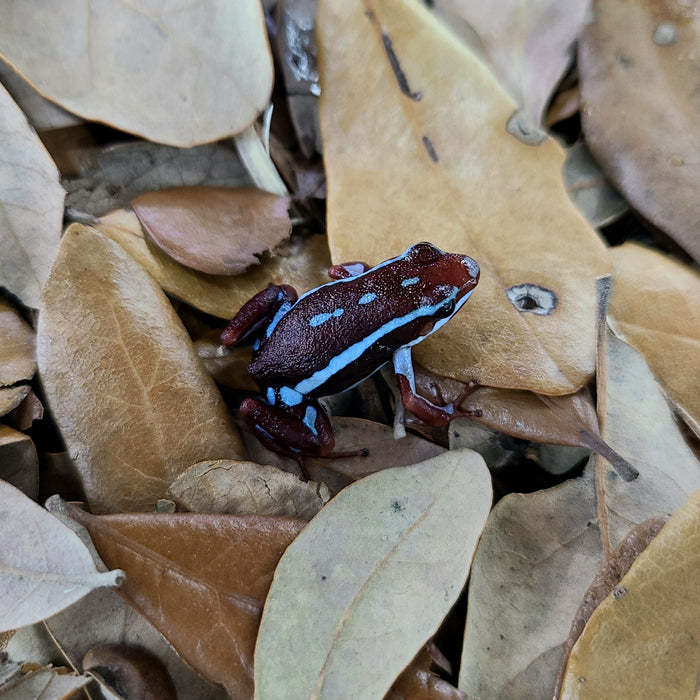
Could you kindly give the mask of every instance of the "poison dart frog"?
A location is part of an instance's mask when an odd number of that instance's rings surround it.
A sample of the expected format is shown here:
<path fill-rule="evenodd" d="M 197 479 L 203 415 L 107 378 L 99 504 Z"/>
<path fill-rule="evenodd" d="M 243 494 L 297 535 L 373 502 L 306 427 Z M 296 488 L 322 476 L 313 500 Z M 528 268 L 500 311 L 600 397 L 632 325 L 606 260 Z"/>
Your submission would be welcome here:
<path fill-rule="evenodd" d="M 439 406 L 416 393 L 411 347 L 444 325 L 467 301 L 479 279 L 479 265 L 467 255 L 445 253 L 431 243 L 423 242 L 409 247 L 404 253 L 372 267 L 358 261 L 330 267 L 332 281 L 299 296 L 290 285 L 271 285 L 246 302 L 221 335 L 223 345 L 231 347 L 249 339 L 254 341 L 249 373 L 264 392 L 266 403 L 250 397 L 241 402 L 240 411 L 252 432 L 267 448 L 300 461 L 303 456 L 332 457 L 335 443 L 329 418 L 316 399 L 344 391 L 362 381 L 392 359 L 403 403 L 419 420 L 430 425 L 443 425 L 459 415 L 474 415 L 457 409 L 461 400 Z"/>

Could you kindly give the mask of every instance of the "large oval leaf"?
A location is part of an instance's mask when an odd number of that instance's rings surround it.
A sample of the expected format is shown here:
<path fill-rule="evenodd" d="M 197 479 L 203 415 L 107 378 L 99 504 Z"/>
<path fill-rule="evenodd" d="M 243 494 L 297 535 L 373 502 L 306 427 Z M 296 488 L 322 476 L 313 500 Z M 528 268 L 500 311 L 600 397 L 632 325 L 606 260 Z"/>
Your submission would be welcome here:
<path fill-rule="evenodd" d="M 227 410 L 215 386 L 198 361 L 188 335 L 159 286 L 123 249 L 94 229 L 74 224 L 65 234 L 43 296 L 45 308 L 39 319 L 38 358 L 46 394 L 63 436 L 82 477 L 89 502 L 96 512 L 151 509 L 173 480 L 192 463 L 203 459 L 236 458 L 244 454 L 238 435 L 230 425 Z"/>
<path fill-rule="evenodd" d="M 108 2 L 62 0 L 48 4 L 32 2 L 4 3 L 0 8 L 0 45 L 3 57 L 41 93 L 66 109 L 88 119 L 104 122 L 154 141 L 179 146 L 192 146 L 238 133 L 251 123 L 269 100 L 273 78 L 272 61 L 266 37 L 262 9 L 258 0 L 206 0 L 194 3 Z"/>
<path fill-rule="evenodd" d="M 312 521 L 285 553 L 276 571 L 261 622 L 255 657 L 255 689 L 257 698 L 346 698 L 350 688 L 352 696 L 381 698 L 439 624 L 460 593 L 469 572 L 472 555 L 492 502 L 489 472 L 479 454 L 466 450 L 450 452 L 414 466 L 384 470 L 342 490 Z"/>

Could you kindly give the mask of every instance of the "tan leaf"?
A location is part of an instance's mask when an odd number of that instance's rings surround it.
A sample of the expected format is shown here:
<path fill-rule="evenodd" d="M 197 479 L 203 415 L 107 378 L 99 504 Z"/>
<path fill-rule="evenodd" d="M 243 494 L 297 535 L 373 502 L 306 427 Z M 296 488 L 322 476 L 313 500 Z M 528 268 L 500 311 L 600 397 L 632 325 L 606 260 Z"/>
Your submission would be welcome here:
<path fill-rule="evenodd" d="M 470 569 L 472 555 L 490 507 L 492 495 L 490 477 L 484 462 L 474 451 L 453 451 L 414 466 L 388 470 L 370 476 L 342 491 L 314 518 L 282 557 L 267 599 L 255 652 L 255 698 L 343 698 L 351 687 L 356 697 L 381 698 L 435 630 L 460 593 Z M 298 641 L 304 640 L 304 654 L 299 654 Z"/>
<path fill-rule="evenodd" d="M 250 697 L 252 693 L 254 645 L 263 604 L 280 556 L 306 523 L 302 521 L 285 518 L 198 514 L 133 514 L 94 516 L 74 509 L 74 518 L 87 527 L 102 558 L 109 567 L 118 561 L 128 577 L 120 591 L 168 640 L 188 664 L 207 679 L 222 684 L 233 697 Z"/>
<path fill-rule="evenodd" d="M 20 386 L 8 387 L 0 387 L 0 416 L 3 416 L 18 407 L 29 394 L 31 390 L 30 385 L 18 385 Z"/>
<path fill-rule="evenodd" d="M 16 487 L 30 498 L 35 500 L 38 495 L 39 473 L 39 466 L 37 452 L 30 437 L 5 425 L 0 424 L 0 478 Z"/>
<path fill-rule="evenodd" d="M 333 417 L 332 422 L 336 444 L 334 449 L 338 452 L 349 452 L 365 449 L 369 450 L 366 457 L 357 456 L 326 459 L 306 458 L 305 465 L 310 478 L 327 485 L 333 496 L 348 485 L 369 475 L 386 469 L 411 465 L 437 456 L 445 452 L 444 448 L 432 442 L 410 434 L 396 441 L 392 428 L 385 425 L 367 420 L 344 417 Z M 246 432 L 244 436 L 249 456 L 258 463 L 273 465 L 296 474 L 301 474 L 296 461 L 277 455 L 263 447 L 259 441 Z"/>
<path fill-rule="evenodd" d="M 0 699 L 5 700 L 26 700 L 31 697 L 40 700 L 67 700 L 75 694 L 79 689 L 83 688 L 93 679 L 89 676 L 66 673 L 59 673 L 56 668 L 44 667 L 19 676 L 9 683 L 0 687 Z"/>
<path fill-rule="evenodd" d="M 589 466 L 581 477 L 533 494 L 509 494 L 494 507 L 476 552 L 470 582 L 468 611 L 459 687 L 469 695 L 485 700 L 551 696 L 564 644 L 579 606 L 604 559 L 596 502 L 593 468 Z M 637 480 L 625 483 L 611 467 L 604 467 L 605 502 L 613 549 L 634 525 L 655 516 L 663 516 L 678 509 L 700 485 L 700 464 L 685 443 L 659 388 L 639 353 L 610 334 L 607 340 L 607 410 L 603 438 L 640 471 Z"/>
<path fill-rule="evenodd" d="M 124 578 L 121 571 L 98 572 L 88 550 L 73 532 L 20 491 L 6 482 L 0 481 L 0 519 L 3 524 L 0 541 L 0 631 L 10 630 L 39 621 L 56 613 L 83 597 L 91 590 L 98 587 L 119 585 Z"/>
<path fill-rule="evenodd" d="M 121 207 L 129 206 L 134 198 L 144 193 L 168 187 L 190 186 L 241 187 L 250 185 L 250 180 L 232 145 L 225 142 L 205 145 L 187 149 L 177 148 L 149 142 L 135 141 L 98 149 L 90 154 L 90 159 L 79 176 L 62 180 L 67 192 L 66 208 L 95 216 L 101 216 Z"/>
<path fill-rule="evenodd" d="M 61 1 L 44 8 L 24 3 L 6 4 L 0 12 L 0 42 L 3 57 L 42 94 L 69 111 L 90 120 L 103 122 L 153 141 L 187 147 L 235 135 L 251 123 L 267 103 L 272 89 L 273 69 L 260 3 L 255 0 L 240 0 L 234 3 L 216 0 L 167 7 L 140 2 L 135 4 Z M 135 72 L 149 79 L 134 80 Z"/>
<path fill-rule="evenodd" d="M 328 486 L 313 482 L 303 482 L 293 475 L 271 466 L 266 466 L 250 462 L 238 462 L 231 460 L 217 460 L 197 463 L 182 473 L 166 492 L 182 509 L 195 512 L 214 513 L 227 513 L 239 515 L 269 515 L 294 517 L 309 521 L 331 497 Z"/>
<path fill-rule="evenodd" d="M 481 265 L 481 280 L 470 301 L 446 326 L 415 348 L 416 359 L 433 372 L 466 382 L 475 378 L 483 384 L 555 394 L 573 393 L 593 375 L 595 355 L 595 277 L 609 269 L 606 248 L 567 196 L 560 174 L 565 154 L 555 141 L 547 138 L 537 147 L 527 146 L 504 131 L 514 105 L 482 63 L 447 32 L 420 4 L 391 0 L 322 0 L 319 9 L 319 48 L 322 81 L 321 122 L 328 182 L 328 228 L 333 262 L 363 259 L 372 265 L 399 253 L 420 240 L 429 240 L 446 251 L 469 254 Z M 357 71 L 357 56 L 362 56 L 369 70 Z"/>
<path fill-rule="evenodd" d="M 395 681 L 390 690 L 385 696 L 384 700 L 466 700 L 466 695 L 430 670 L 432 658 L 429 652 L 424 647 L 416 657 Z"/>
<path fill-rule="evenodd" d="M 184 187 L 154 191 L 137 197 L 131 204 L 143 227 L 159 247 L 172 258 L 186 266 L 211 275 L 238 275 L 249 267 L 260 263 L 259 257 L 264 251 L 272 249 L 290 235 L 291 227 L 288 211 L 290 201 L 288 197 L 280 197 L 252 188 L 239 188 Z"/>
<path fill-rule="evenodd" d="M 573 58 L 573 47 L 586 18 L 591 0 L 507 0 L 496 3 L 485 3 L 478 0 L 438 0 L 437 6 L 465 19 L 477 33 L 487 56 L 495 72 L 520 107 L 508 129 L 517 136 L 520 131 L 525 142 L 536 142 L 544 136 L 541 130 L 545 111 L 551 95 Z"/>
<path fill-rule="evenodd" d="M 671 400 L 697 435 L 700 436 L 700 354 L 697 349 L 700 342 L 700 277 L 696 271 L 675 261 L 668 256 L 632 243 L 628 243 L 611 250 L 615 269 L 610 305 L 611 322 L 615 332 L 641 352 L 663 385 Z"/>
<path fill-rule="evenodd" d="M 609 0 L 595 4 L 595 21 L 586 27 L 580 38 L 578 65 L 583 102 L 582 123 L 588 146 L 616 187 L 647 220 L 670 236 L 696 259 L 700 261 L 700 217 L 697 206 L 697 192 L 700 185 L 700 140 L 697 127 L 700 97 L 696 89 L 700 76 L 697 54 L 697 38 L 700 31 L 700 5 L 697 0 L 681 3 L 670 0 Z"/>
<path fill-rule="evenodd" d="M 277 250 L 275 256 L 245 273 L 234 278 L 208 275 L 181 266 L 145 240 L 141 226 L 133 212 L 117 211 L 102 219 L 97 225 L 98 229 L 121 246 L 157 280 L 164 290 L 203 311 L 220 318 L 229 319 L 255 294 L 270 284 L 290 284 L 301 292 L 328 282 L 327 270 L 330 263 L 326 239 L 320 236 L 312 236 L 304 240 L 296 239 L 290 241 L 289 246 Z"/>
<path fill-rule="evenodd" d="M 257 384 L 250 376 L 247 370 L 252 358 L 252 348 L 248 346 L 237 346 L 225 349 L 222 346 L 220 338 L 221 333 L 219 329 L 217 332 L 195 340 L 194 347 L 196 353 L 205 368 L 217 384 L 230 387 L 239 390 L 256 392 L 260 389 Z"/>
<path fill-rule="evenodd" d="M 698 667 L 697 639 L 700 635 L 700 602 L 698 598 L 698 582 L 700 575 L 700 492 L 698 490 L 668 522 L 635 562 L 613 591 L 596 609 L 571 653 L 564 681 L 561 697 L 566 699 L 612 697 L 622 700 L 645 697 L 692 697 L 696 690 Z"/>
<path fill-rule="evenodd" d="M 160 288 L 124 250 L 94 229 L 75 224 L 66 231 L 43 296 L 45 308 L 39 319 L 38 356 L 47 398 L 72 456 L 80 472 L 88 500 L 97 512 L 151 509 L 179 473 L 193 462 L 206 458 L 235 458 L 242 454 L 242 446 L 230 423 L 225 406 L 214 385 L 197 360 L 190 339 Z"/>
<path fill-rule="evenodd" d="M 31 328 L 25 323 L 17 312 L 7 301 L 0 297 L 0 387 L 7 387 L 20 382 L 26 382 L 32 378 L 36 370 L 36 364 L 35 335 Z"/>
<path fill-rule="evenodd" d="M 39 308 L 41 287 L 47 276 L 59 241 L 63 212 L 64 192 L 59 183 L 58 171 L 39 139 L 5 89 L 0 84 L 0 283 L 27 305 L 35 308 Z M 0 18 L 0 36 L 6 23 Z"/>

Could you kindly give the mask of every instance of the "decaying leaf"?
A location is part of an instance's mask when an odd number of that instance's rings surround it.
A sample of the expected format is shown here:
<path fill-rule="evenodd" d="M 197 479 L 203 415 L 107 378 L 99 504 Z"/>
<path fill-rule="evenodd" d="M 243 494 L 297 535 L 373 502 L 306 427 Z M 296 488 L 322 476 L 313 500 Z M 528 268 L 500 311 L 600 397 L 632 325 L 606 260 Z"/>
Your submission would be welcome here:
<path fill-rule="evenodd" d="M 306 239 L 293 239 L 288 246 L 279 247 L 274 256 L 244 274 L 235 277 L 207 275 L 185 267 L 177 263 L 147 241 L 137 218 L 133 212 L 117 211 L 102 219 L 97 225 L 98 229 L 121 246 L 157 280 L 164 290 L 203 311 L 220 318 L 229 319 L 255 294 L 270 284 L 290 284 L 301 292 L 328 282 L 327 269 L 331 266 L 326 239 L 320 236 L 312 236 Z"/>
<path fill-rule="evenodd" d="M 227 513 L 239 515 L 263 515 L 286 516 L 309 520 L 327 503 L 331 496 L 328 486 L 313 482 L 303 482 L 293 475 L 274 467 L 248 462 L 228 460 L 217 460 L 197 463 L 182 473 L 167 491 L 167 495 L 174 500 L 181 509 L 197 512 L 212 513 Z"/>
<path fill-rule="evenodd" d="M 628 243 L 610 250 L 615 268 L 610 307 L 611 322 L 615 332 L 641 352 L 663 385 L 669 397 L 696 434 L 700 436 L 700 360 L 700 275 L 694 270 L 664 255 L 633 243 Z"/>
<path fill-rule="evenodd" d="M 700 261 L 700 218 L 697 205 L 697 192 L 700 185 L 700 140 L 697 127 L 697 116 L 700 109 L 700 95 L 696 89 L 700 76 L 697 54 L 697 38 L 700 31 L 700 13 L 697 1 L 681 2 L 674 0 L 609 0 L 595 4 L 595 21 L 586 27 L 580 38 L 578 65 L 583 102 L 582 123 L 588 146 L 611 180 L 631 204 L 655 226 L 666 233 L 696 259 Z"/>
<path fill-rule="evenodd" d="M 396 441 L 392 429 L 385 425 L 367 420 L 345 417 L 333 417 L 332 422 L 336 444 L 334 449 L 338 452 L 352 452 L 365 449 L 369 451 L 367 456 L 340 457 L 329 459 L 306 458 L 305 465 L 310 478 L 327 485 L 333 496 L 348 485 L 369 475 L 390 468 L 407 466 L 433 458 L 445 452 L 444 448 L 432 442 L 410 434 Z M 301 475 L 297 462 L 267 450 L 259 441 L 248 434 L 244 433 L 248 454 L 256 463 L 273 465 L 296 474 Z"/>
<path fill-rule="evenodd" d="M 0 424 L 0 478 L 16 487 L 30 498 L 35 500 L 38 494 L 39 468 L 37 453 L 31 438 L 23 433 L 15 430 L 6 425 Z"/>
<path fill-rule="evenodd" d="M 495 3 L 485 3 L 478 0 L 438 0 L 437 5 L 465 19 L 476 31 L 487 56 L 497 75 L 518 104 L 519 110 L 509 124 L 509 132 L 529 143 L 536 143 L 543 138 L 542 125 L 546 108 L 552 93 L 572 60 L 575 42 L 587 16 L 590 0 L 508 0 Z"/>
<path fill-rule="evenodd" d="M 533 494 L 510 494 L 494 507 L 476 552 L 470 582 L 468 611 L 459 687 L 469 695 L 483 700 L 551 696 L 565 640 L 579 605 L 604 560 L 595 495 L 595 481 L 591 463 L 582 477 Z M 654 379 L 639 353 L 610 334 L 607 339 L 607 410 L 603 438 L 639 470 L 639 478 L 625 483 L 611 467 L 604 468 L 605 502 L 612 547 L 616 547 L 635 523 L 676 511 L 700 485 L 700 464 L 687 446 Z"/>
<path fill-rule="evenodd" d="M 241 0 L 233 4 L 219 0 L 165 7 L 143 3 L 135 4 L 61 1 L 42 9 L 39 23 L 34 4 L 18 3 L 6 4 L 0 12 L 0 42 L 3 57 L 41 93 L 71 112 L 90 120 L 103 122 L 153 141 L 186 147 L 234 135 L 249 125 L 268 102 L 272 88 L 273 68 L 260 4 L 254 0 Z M 134 80 L 135 70 L 149 79 Z"/>
<path fill-rule="evenodd" d="M 193 513 L 169 514 L 134 514 L 93 516 L 73 508 L 75 518 L 87 528 L 102 558 L 109 567 L 118 562 L 128 576 L 120 591 L 168 640 L 188 664 L 207 679 L 222 684 L 233 697 L 251 697 L 253 682 L 253 650 L 263 604 L 280 556 L 306 523 L 299 520 L 273 517 L 217 515 Z"/>
<path fill-rule="evenodd" d="M 399 253 L 420 240 L 429 240 L 444 250 L 471 255 L 481 266 L 481 279 L 470 301 L 446 326 L 414 348 L 416 359 L 434 373 L 464 381 L 477 379 L 483 384 L 555 394 L 573 393 L 592 377 L 595 357 L 595 277 L 610 268 L 604 245 L 568 197 L 560 175 L 565 153 L 553 139 L 546 138 L 538 147 L 527 146 L 507 133 L 504 127 L 515 106 L 483 64 L 443 28 L 420 4 L 391 0 L 322 0 L 319 7 L 318 32 L 322 87 L 321 119 L 328 184 L 328 230 L 333 261 L 363 260 L 372 265 Z M 357 71 L 357 56 L 362 56 L 368 70 Z"/>
<path fill-rule="evenodd" d="M 101 572 L 97 570 L 87 549 L 73 532 L 20 491 L 6 482 L 0 481 L 0 520 L 3 524 L 0 534 L 0 631 L 12 630 L 44 619 L 67 607 L 96 587 L 120 585 L 123 579 L 122 571 Z"/>
<path fill-rule="evenodd" d="M 635 562 L 613 591 L 596 609 L 571 653 L 561 695 L 564 699 L 614 697 L 623 700 L 645 697 L 692 697 L 696 690 L 698 667 L 698 639 L 700 635 L 700 602 L 698 596 L 698 582 L 700 575 L 700 492 L 698 490 L 668 522 Z"/>
<path fill-rule="evenodd" d="M 43 296 L 45 308 L 39 319 L 38 358 L 47 398 L 74 461 L 78 467 L 89 502 L 97 512 L 150 509 L 184 468 L 204 458 L 236 458 L 242 454 L 242 445 L 229 420 L 225 406 L 214 385 L 197 360 L 190 339 L 160 288 L 123 249 L 94 229 L 76 224 L 67 229 Z"/>
<path fill-rule="evenodd" d="M 417 465 L 377 473 L 345 489 L 312 521 L 282 557 L 266 602 L 255 652 L 255 691 L 258 698 L 287 697 L 334 698 L 346 696 L 349 687 L 355 697 L 382 697 L 434 631 L 459 594 L 468 575 L 472 554 L 491 504 L 491 486 L 487 468 L 480 457 L 472 451 L 453 451 Z M 299 641 L 303 640 L 303 654 L 299 653 Z"/>
<path fill-rule="evenodd" d="M 165 253 L 183 265 L 211 275 L 238 275 L 249 267 L 260 263 L 259 257 L 264 251 L 272 249 L 290 235 L 291 227 L 288 211 L 290 200 L 252 188 L 183 187 L 156 191 L 139 196 L 131 203 L 141 223 L 152 239 Z"/>
<path fill-rule="evenodd" d="M 59 241 L 63 212 L 64 193 L 59 183 L 58 171 L 42 144 L 22 113 L 4 88 L 0 84 L 0 286 L 5 287 L 27 305 L 35 308 L 39 308 L 41 287 L 47 276 Z M 6 10 L 0 10 L 0 37 L 6 24 L 1 17 Z"/>
<path fill-rule="evenodd" d="M 133 199 L 144 193 L 168 187 L 197 186 L 226 187 L 244 187 L 250 185 L 250 180 L 232 145 L 226 142 L 204 145 L 189 149 L 182 149 L 149 142 L 137 141 L 107 147 L 92 153 L 89 164 L 78 177 L 64 179 L 63 184 L 66 189 L 66 207 L 70 210 L 94 216 L 101 216 L 121 207 L 127 207 Z"/>
<path fill-rule="evenodd" d="M 74 695 L 79 689 L 83 688 L 93 679 L 89 676 L 70 673 L 61 673 L 50 667 L 44 667 L 18 676 L 9 683 L 0 687 L 0 699 L 5 700 L 26 700 L 31 697 L 40 700 L 48 699 L 65 700 Z"/>

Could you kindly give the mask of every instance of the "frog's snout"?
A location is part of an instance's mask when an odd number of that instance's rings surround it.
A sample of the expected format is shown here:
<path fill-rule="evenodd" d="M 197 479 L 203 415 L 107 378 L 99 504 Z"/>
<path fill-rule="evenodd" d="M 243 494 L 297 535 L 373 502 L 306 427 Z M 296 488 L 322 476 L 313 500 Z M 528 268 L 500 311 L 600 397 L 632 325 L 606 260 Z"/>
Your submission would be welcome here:
<path fill-rule="evenodd" d="M 473 278 L 478 279 L 480 273 L 480 269 L 478 263 L 474 260 L 467 256 L 463 256 L 462 262 L 467 269 L 469 273 Z"/>

